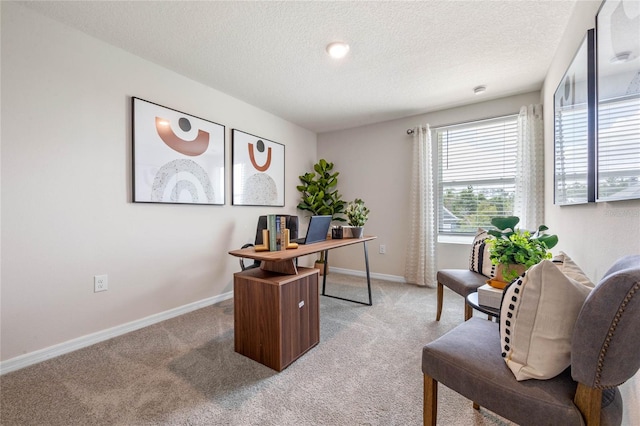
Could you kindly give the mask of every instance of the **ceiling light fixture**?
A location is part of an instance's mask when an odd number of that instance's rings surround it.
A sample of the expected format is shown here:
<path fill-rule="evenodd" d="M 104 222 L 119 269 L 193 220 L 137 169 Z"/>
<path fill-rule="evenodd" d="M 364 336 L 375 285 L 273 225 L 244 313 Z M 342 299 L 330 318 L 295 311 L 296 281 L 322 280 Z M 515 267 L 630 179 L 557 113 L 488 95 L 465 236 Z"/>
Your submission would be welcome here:
<path fill-rule="evenodd" d="M 487 89 L 486 86 L 482 85 L 480 86 L 478 86 L 473 89 L 475 95 L 479 95 L 484 93 Z"/>
<path fill-rule="evenodd" d="M 349 51 L 349 45 L 343 42 L 334 42 L 327 45 L 326 50 L 327 52 L 332 58 L 337 59 L 343 58 Z"/>
<path fill-rule="evenodd" d="M 610 59 L 610 63 L 614 64 L 619 63 L 624 63 L 629 61 L 634 58 L 631 51 L 625 51 L 623 52 L 617 53 L 615 56 Z"/>

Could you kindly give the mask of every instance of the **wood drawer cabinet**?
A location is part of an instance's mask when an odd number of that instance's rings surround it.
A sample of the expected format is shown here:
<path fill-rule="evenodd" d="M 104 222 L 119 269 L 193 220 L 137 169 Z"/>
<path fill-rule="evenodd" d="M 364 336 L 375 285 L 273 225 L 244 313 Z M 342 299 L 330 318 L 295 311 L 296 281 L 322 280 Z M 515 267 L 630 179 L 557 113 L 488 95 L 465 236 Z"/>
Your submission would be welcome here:
<path fill-rule="evenodd" d="M 310 349 L 319 343 L 319 302 L 318 279 L 319 273 L 317 269 L 300 267 L 297 275 L 284 275 L 255 268 L 240 272 L 234 274 L 234 329 L 235 351 L 280 372 Z"/>

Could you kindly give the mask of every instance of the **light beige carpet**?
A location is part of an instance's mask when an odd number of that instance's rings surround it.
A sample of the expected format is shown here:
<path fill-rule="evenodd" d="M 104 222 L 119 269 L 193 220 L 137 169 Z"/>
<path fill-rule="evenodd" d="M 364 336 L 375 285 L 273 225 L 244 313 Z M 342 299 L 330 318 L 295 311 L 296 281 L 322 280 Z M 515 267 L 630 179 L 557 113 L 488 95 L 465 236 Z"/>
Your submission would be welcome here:
<path fill-rule="evenodd" d="M 233 351 L 233 301 L 229 300 L 0 377 L 0 424 L 6 425 L 212 425 L 422 425 L 422 396 L 421 347 L 463 321 L 463 298 L 445 291 L 444 311 L 441 322 L 435 322 L 436 290 L 372 279 L 374 305 L 370 307 L 321 296 L 321 343 L 280 374 Z M 445 387 L 439 386 L 439 425 L 503 425 L 510 424 L 487 410 L 474 411 L 470 401 Z M 365 279 L 330 273 L 327 293 L 366 300 Z"/>

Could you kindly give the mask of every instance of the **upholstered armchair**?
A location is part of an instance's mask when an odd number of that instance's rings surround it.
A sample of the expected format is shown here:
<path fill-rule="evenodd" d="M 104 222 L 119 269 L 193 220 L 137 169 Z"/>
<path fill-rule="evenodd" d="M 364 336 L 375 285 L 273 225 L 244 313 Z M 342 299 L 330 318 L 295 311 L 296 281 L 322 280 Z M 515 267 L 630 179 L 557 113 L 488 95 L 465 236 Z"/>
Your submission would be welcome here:
<path fill-rule="evenodd" d="M 491 262 L 488 247 L 485 241 L 490 235 L 484 230 L 480 229 L 478 233 L 475 237 L 472 243 L 468 269 L 445 269 L 437 271 L 437 302 L 436 321 L 440 320 L 443 307 L 444 291 L 444 287 L 448 288 L 461 296 L 465 299 L 464 310 L 464 317 L 465 321 L 471 318 L 473 314 L 473 308 L 465 302 L 468 295 L 476 291 L 490 279 L 494 272 L 494 267 Z"/>
<path fill-rule="evenodd" d="M 625 257 L 617 261 L 588 295 L 578 312 L 570 339 L 570 367 L 558 375 L 544 380 L 530 379 L 518 381 L 503 358 L 504 348 L 499 327 L 504 325 L 482 319 L 472 318 L 423 348 L 422 369 L 424 376 L 424 425 L 435 425 L 437 412 L 437 386 L 439 382 L 473 401 L 474 408 L 483 407 L 521 425 L 611 425 L 620 424 L 622 416 L 622 402 L 617 387 L 635 374 L 640 365 L 640 255 Z"/>

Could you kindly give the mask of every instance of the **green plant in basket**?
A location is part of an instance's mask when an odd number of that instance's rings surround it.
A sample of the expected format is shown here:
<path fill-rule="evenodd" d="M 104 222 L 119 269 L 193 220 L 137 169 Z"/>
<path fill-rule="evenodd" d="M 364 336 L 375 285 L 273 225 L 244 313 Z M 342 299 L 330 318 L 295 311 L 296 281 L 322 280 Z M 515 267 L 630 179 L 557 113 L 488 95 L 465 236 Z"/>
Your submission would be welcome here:
<path fill-rule="evenodd" d="M 519 222 L 519 218 L 515 216 L 493 218 L 490 223 L 498 229 L 486 231 L 492 236 L 487 240 L 491 260 L 494 265 L 502 265 L 502 275 L 506 281 L 511 281 L 521 274 L 516 265 L 523 265 L 525 270 L 545 259 L 549 259 L 553 256 L 550 251 L 558 242 L 558 236 L 544 233 L 549 228 L 541 224 L 536 231 L 532 233 L 526 230 L 517 229 L 516 226 Z"/>

